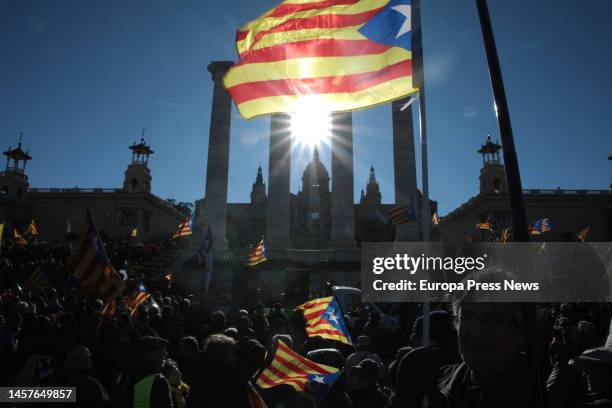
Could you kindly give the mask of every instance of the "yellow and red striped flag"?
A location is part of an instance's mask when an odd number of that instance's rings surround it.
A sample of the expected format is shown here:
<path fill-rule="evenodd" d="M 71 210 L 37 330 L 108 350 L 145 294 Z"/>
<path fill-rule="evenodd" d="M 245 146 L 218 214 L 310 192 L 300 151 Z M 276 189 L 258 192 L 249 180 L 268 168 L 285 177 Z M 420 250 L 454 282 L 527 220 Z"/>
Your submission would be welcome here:
<path fill-rule="evenodd" d="M 28 235 L 33 236 L 38 235 L 39 233 L 36 224 L 34 220 L 32 220 L 26 232 Z"/>
<path fill-rule="evenodd" d="M 150 297 L 150 295 L 142 283 L 138 287 L 128 298 L 126 303 L 126 307 L 130 312 L 130 316 L 135 316 L 138 310 L 138 307 Z"/>
<path fill-rule="evenodd" d="M 584 228 L 578 233 L 577 237 L 580 241 L 585 242 L 588 237 L 590 233 L 590 226 L 588 226 Z"/>
<path fill-rule="evenodd" d="M 224 84 L 243 117 L 248 119 L 261 115 L 284 112 L 295 112 L 312 107 L 324 111 L 345 111 L 366 108 L 404 97 L 418 91 L 413 85 L 412 75 L 411 28 L 411 9 L 408 1 L 370 0 L 287 0 L 243 27 L 237 32 L 236 45 L 240 60 L 225 75 Z"/>
<path fill-rule="evenodd" d="M 18 229 L 14 229 L 14 235 L 15 243 L 18 245 L 25 246 L 29 243 L 28 242 L 17 230 Z"/>
<path fill-rule="evenodd" d="M 248 256 L 246 266 L 255 266 L 264 262 L 267 260 L 265 247 L 263 238 L 256 246 L 252 248 Z"/>
<path fill-rule="evenodd" d="M 178 230 L 175 233 L 172 238 L 175 239 L 184 236 L 192 235 L 192 221 L 191 217 L 188 217 L 186 221 L 182 223 L 178 226 Z"/>
<path fill-rule="evenodd" d="M 124 284 L 121 276 L 112 265 L 106 253 L 103 242 L 97 231 L 90 212 L 87 209 L 87 221 L 85 226 L 85 230 L 77 244 L 73 249 L 67 264 L 68 271 L 75 276 L 81 285 L 81 289 L 87 292 L 96 292 L 107 302 L 118 296 L 124 290 Z"/>
<path fill-rule="evenodd" d="M 287 346 L 284 342 L 279 341 L 277 348 L 271 363 L 259 376 L 256 383 L 260 388 L 269 388 L 281 385 L 288 385 L 298 392 L 304 393 L 316 402 L 322 400 L 325 395 L 339 376 L 340 372 L 337 368 L 321 364 L 316 363 L 300 355 Z"/>
<path fill-rule="evenodd" d="M 352 344 L 351 338 L 344 321 L 343 315 L 337 302 L 333 296 L 311 300 L 297 307 L 294 309 L 303 311 L 305 321 L 307 325 L 306 330 L 309 337 L 320 337 L 341 342 L 348 344 Z"/>

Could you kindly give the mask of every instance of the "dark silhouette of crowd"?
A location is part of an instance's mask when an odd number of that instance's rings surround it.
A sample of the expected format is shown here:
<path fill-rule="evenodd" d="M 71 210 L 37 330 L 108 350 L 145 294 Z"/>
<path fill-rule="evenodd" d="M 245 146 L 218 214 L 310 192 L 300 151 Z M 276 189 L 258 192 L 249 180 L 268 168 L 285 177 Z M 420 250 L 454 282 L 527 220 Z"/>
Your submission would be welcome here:
<path fill-rule="evenodd" d="M 103 300 L 85 296 L 75 287 L 53 284 L 43 289 L 24 289 L 14 283 L 38 267 L 59 273 L 65 264 L 67 247 L 42 245 L 2 248 L 0 263 L 5 276 L 0 292 L 0 386 L 74 386 L 78 400 L 71 407 L 256 407 L 253 398 L 254 388 L 270 408 L 313 407 L 313 402 L 287 385 L 261 389 L 253 386 L 259 373 L 270 364 L 279 340 L 312 361 L 340 369 L 342 373 L 317 407 L 389 407 L 478 408 L 491 407 L 612 407 L 612 337 L 608 338 L 612 305 L 591 303 L 538 304 L 536 310 L 536 336 L 525 335 L 530 326 L 523 303 L 474 303 L 458 297 L 453 303 L 431 304 L 429 345 L 424 348 L 424 323 L 419 304 L 400 304 L 393 310 L 400 323 L 396 332 L 382 326 L 380 312 L 364 303 L 353 313 L 359 318 L 351 324 L 346 317 L 353 345 L 307 336 L 303 316 L 285 308 L 279 299 L 237 311 L 219 310 L 203 296 L 181 293 L 171 288 L 153 291 L 150 298 L 133 313 L 126 308 L 128 290 L 118 300 L 114 314 L 103 313 Z M 109 254 L 120 264 L 130 258 L 129 249 L 114 243 L 108 246 Z M 142 258 L 164 249 L 161 243 L 138 252 Z M 134 287 L 139 277 L 129 277 L 127 287 Z"/>

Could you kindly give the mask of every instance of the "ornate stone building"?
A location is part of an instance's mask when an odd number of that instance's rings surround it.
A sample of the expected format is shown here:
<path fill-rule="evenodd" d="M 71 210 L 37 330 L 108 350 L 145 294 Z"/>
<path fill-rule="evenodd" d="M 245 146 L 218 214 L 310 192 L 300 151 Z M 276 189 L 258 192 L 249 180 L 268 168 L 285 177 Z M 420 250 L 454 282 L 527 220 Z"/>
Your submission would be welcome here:
<path fill-rule="evenodd" d="M 538 235 L 531 235 L 531 241 L 547 240 L 554 241 L 577 241 L 577 234 L 585 227 L 591 227 L 588 241 L 595 242 L 612 241 L 612 195 L 609 190 L 558 189 L 523 189 L 523 197 L 528 220 L 532 222 L 539 218 L 549 218 L 552 225 L 551 231 Z M 511 218 L 506 185 L 504 166 L 499 157 L 500 145 L 491 141 L 489 136 L 478 152 L 482 155 L 483 163 L 480 173 L 480 185 L 479 194 L 469 200 L 442 218 L 437 226 L 433 226 L 431 234 L 432 241 L 461 241 L 467 239 L 478 241 L 498 240 L 503 228 L 509 226 Z M 491 220 L 493 227 L 493 233 L 476 229 L 475 224 Z"/>
<path fill-rule="evenodd" d="M 36 223 L 40 234 L 38 239 L 50 242 L 64 241 L 68 228 L 77 235 L 83 229 L 85 221 L 85 207 L 89 208 L 99 230 L 109 238 L 127 238 L 132 229 L 138 228 L 137 239 L 145 241 L 173 233 L 184 217 L 174 208 L 163 200 L 151 193 L 151 173 L 148 166 L 149 158 L 153 152 L 142 137 L 139 143 L 134 142 L 129 148 L 132 152 L 132 160 L 125 172 L 123 188 L 30 188 L 25 168 L 28 161 L 32 159 L 27 152 L 23 152 L 21 140 L 15 150 L 10 148 L 3 153 L 7 158 L 6 170 L 0 174 L 0 222 L 5 222 L 5 240 L 15 227 L 22 231 L 33 219 Z"/>

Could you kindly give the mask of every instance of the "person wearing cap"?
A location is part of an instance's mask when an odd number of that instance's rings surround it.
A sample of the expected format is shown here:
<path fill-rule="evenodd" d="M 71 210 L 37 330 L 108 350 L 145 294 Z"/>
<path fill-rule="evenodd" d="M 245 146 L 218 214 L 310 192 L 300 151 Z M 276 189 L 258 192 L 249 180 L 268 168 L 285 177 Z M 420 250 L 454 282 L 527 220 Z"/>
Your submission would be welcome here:
<path fill-rule="evenodd" d="M 371 359 L 364 359 L 352 369 L 351 386 L 349 393 L 350 398 L 354 408 L 381 408 L 386 406 L 388 402 L 388 395 L 386 391 L 378 385 L 378 379 L 380 375 L 380 368 L 377 362 Z"/>
<path fill-rule="evenodd" d="M 132 366 L 127 378 L 124 378 L 117 392 L 115 406 L 139 408 L 173 408 L 173 403 L 169 385 L 167 380 L 161 373 L 162 364 L 166 356 L 165 346 L 169 343 L 162 338 L 151 336 L 144 336 L 135 340 L 132 344 Z"/>
<path fill-rule="evenodd" d="M 370 359 L 376 362 L 382 372 L 384 365 L 380 356 L 372 351 L 373 347 L 372 342 L 368 336 L 362 335 L 357 338 L 355 346 L 356 351 L 350 355 L 346 360 L 347 381 L 350 387 L 352 384 L 351 374 L 352 376 L 352 369 L 365 359 Z"/>

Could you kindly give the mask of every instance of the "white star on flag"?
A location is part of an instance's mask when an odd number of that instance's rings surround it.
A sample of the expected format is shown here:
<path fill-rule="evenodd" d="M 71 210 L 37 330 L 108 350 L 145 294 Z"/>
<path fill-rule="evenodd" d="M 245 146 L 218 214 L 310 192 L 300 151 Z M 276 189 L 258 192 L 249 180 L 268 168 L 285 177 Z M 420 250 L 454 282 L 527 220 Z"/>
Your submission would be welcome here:
<path fill-rule="evenodd" d="M 338 324 L 338 317 L 333 312 L 329 312 L 328 317 L 329 320 L 337 324 Z"/>
<path fill-rule="evenodd" d="M 405 19 L 398 33 L 395 38 L 399 38 L 406 33 L 411 31 L 411 5 L 399 5 L 392 7 L 392 9 L 403 15 Z"/>
<path fill-rule="evenodd" d="M 320 376 L 316 376 L 316 374 L 313 378 L 313 381 L 318 383 L 325 384 L 324 378 Z"/>

